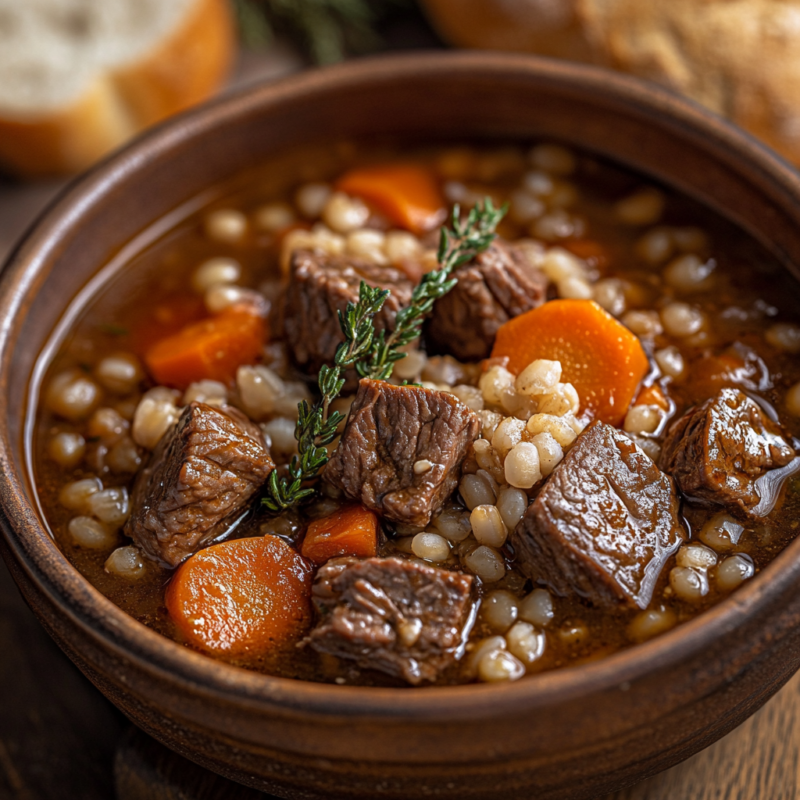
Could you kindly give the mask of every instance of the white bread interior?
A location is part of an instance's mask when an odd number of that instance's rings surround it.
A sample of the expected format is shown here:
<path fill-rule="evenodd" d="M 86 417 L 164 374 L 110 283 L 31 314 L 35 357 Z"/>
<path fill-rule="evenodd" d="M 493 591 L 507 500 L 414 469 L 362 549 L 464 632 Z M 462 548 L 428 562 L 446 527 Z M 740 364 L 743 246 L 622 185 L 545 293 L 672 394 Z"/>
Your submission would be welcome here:
<path fill-rule="evenodd" d="M 231 64 L 235 46 L 231 14 L 226 0 L 0 0 L 0 163 L 8 170 L 27 175 L 72 172 L 83 169 L 143 128 L 205 98 L 218 88 Z"/>

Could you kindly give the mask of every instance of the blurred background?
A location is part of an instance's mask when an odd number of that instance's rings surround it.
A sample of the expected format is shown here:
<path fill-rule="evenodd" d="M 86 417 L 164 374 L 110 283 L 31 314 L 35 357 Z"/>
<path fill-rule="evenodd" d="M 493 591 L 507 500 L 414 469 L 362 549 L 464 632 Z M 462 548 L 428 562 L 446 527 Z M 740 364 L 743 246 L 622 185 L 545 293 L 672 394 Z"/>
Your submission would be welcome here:
<path fill-rule="evenodd" d="M 396 49 L 457 47 L 517 51 L 580 61 L 631 73 L 670 87 L 736 122 L 793 162 L 800 163 L 800 0 L 166 0 L 0 0 L 0 261 L 6 255 L 19 230 L 70 176 L 80 172 L 153 124 L 232 87 L 350 58 Z"/>
<path fill-rule="evenodd" d="M 575 60 L 635 74 L 670 87 L 736 122 L 793 162 L 800 163 L 800 0 L 0 0 L 0 264 L 41 208 L 73 177 L 152 125 L 216 95 L 257 81 L 273 80 L 299 70 L 390 50 L 455 47 L 509 50 Z M 197 794 L 155 792 L 154 783 L 142 778 L 162 756 L 125 722 L 62 655 L 26 609 L 4 568 L 0 563 L 0 799 L 81 798 L 103 800 L 114 797 L 114 764 L 131 792 L 124 797 L 231 798 L 230 789 L 208 777 Z M 172 762 L 163 762 L 158 769 L 177 769 Z M 253 797 L 243 789 L 236 798 Z"/>
<path fill-rule="evenodd" d="M 300 69 L 393 49 L 457 47 L 520 51 L 596 64 L 656 81 L 686 95 L 739 124 L 796 163 L 800 163 L 800 0 L 167 0 L 0 0 L 0 258 L 9 250 L 15 232 L 61 185 L 52 179 L 77 174 L 153 124 L 225 90 L 257 80 L 273 79 Z M 50 179 L 24 189 L 19 181 Z"/>
<path fill-rule="evenodd" d="M 0 166 L 6 173 L 26 177 L 78 172 L 151 125 L 235 84 L 390 49 L 449 46 L 526 52 L 596 64 L 654 80 L 690 97 L 746 128 L 789 158 L 800 162 L 800 3 L 795 0 L 327 0 L 13 0 L 0 0 Z"/>

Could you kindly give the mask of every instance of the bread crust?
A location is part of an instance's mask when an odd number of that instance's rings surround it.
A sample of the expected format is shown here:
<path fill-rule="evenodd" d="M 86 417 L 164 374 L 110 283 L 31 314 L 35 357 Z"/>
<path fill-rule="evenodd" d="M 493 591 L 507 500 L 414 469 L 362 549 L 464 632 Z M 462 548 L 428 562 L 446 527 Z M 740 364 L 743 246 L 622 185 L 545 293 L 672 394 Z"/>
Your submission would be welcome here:
<path fill-rule="evenodd" d="M 459 46 L 529 52 L 607 66 L 661 83 L 689 97 L 745 128 L 796 164 L 800 164 L 800 0 L 422 0 L 432 23 L 448 41 Z"/>
<path fill-rule="evenodd" d="M 750 131 L 795 163 L 800 163 L 800 6 L 797 0 L 592 0 L 578 0 L 578 14 L 592 48 L 594 61 L 659 82 L 692 98 Z"/>
<path fill-rule="evenodd" d="M 236 38 L 233 18 L 227 0 L 196 0 L 179 26 L 137 62 L 97 76 L 78 101 L 65 108 L 33 118 L 18 119 L 0 116 L 0 166 L 11 173 L 27 177 L 72 173 L 83 170 L 145 128 L 210 96 L 218 89 L 229 72 L 233 61 Z"/>
<path fill-rule="evenodd" d="M 575 0 L 424 0 L 423 7 L 432 24 L 446 40 L 459 47 L 531 52 L 541 55 L 586 61 L 590 59 L 590 48 L 578 21 Z"/>

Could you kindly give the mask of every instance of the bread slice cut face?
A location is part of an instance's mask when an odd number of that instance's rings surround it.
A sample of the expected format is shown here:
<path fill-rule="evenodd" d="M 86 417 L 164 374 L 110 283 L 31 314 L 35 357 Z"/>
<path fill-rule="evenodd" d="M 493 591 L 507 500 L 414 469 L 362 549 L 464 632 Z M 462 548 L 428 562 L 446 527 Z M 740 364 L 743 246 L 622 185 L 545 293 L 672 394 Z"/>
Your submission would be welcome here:
<path fill-rule="evenodd" d="M 29 175 L 80 170 L 143 128 L 210 95 L 220 84 L 229 69 L 235 47 L 233 25 L 226 0 L 0 0 L 0 164 L 13 171 Z"/>

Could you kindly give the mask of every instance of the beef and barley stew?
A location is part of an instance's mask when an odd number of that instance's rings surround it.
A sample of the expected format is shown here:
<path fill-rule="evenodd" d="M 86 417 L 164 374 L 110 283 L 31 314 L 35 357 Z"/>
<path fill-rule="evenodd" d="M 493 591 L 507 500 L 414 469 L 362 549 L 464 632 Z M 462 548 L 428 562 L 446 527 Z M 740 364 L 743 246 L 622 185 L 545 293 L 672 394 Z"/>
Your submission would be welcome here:
<path fill-rule="evenodd" d="M 746 235 L 690 200 L 559 144 L 405 147 L 341 143 L 323 152 L 298 150 L 237 179 L 102 281 L 102 290 L 81 301 L 74 325 L 56 349 L 40 391 L 33 448 L 36 486 L 53 535 L 73 564 L 104 594 L 136 619 L 185 646 L 242 667 L 277 675 L 340 684 L 415 685 L 505 681 L 590 661 L 650 639 L 700 614 L 758 574 L 797 534 L 800 521 L 800 293 L 788 273 Z"/>

